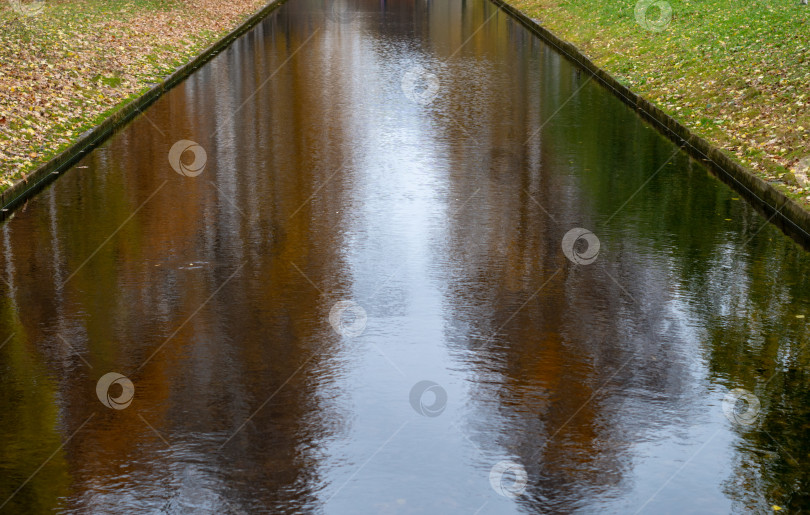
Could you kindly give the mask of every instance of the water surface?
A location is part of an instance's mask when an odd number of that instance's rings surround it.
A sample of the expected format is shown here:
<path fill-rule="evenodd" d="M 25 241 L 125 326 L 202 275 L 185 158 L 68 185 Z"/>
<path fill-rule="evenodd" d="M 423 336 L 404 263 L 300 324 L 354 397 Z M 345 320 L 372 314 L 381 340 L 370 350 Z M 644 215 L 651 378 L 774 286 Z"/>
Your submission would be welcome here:
<path fill-rule="evenodd" d="M 331 6 L 309 0 L 290 0 L 0 225 L 0 512 L 271 513 L 705 513 L 810 509 L 807 491 L 810 396 L 806 327 L 810 270 L 809 255 L 619 101 L 496 7 L 482 0 L 348 2 Z M 97 381 L 110 371 L 132 380 L 135 397 L 126 409 L 108 409 L 96 394 Z M 174 172 L 167 157 L 177 140 L 196 141 L 206 152 L 205 168 L 193 177 Z M 581 226 L 599 238 L 599 253 L 591 264 L 575 264 L 561 248 L 565 233 Z M 737 387 L 752 393 L 760 403 L 725 415 L 722 400 Z M 499 476 L 501 461 L 514 471 Z"/>

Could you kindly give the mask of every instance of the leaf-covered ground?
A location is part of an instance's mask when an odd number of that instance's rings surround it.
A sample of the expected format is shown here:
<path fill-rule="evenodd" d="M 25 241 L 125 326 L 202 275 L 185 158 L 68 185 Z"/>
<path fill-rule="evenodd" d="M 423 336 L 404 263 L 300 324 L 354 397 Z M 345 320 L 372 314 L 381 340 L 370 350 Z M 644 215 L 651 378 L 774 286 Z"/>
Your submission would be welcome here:
<path fill-rule="evenodd" d="M 624 0 L 507 0 L 559 36 L 573 43 L 599 66 L 693 130 L 727 151 L 762 177 L 775 182 L 792 197 L 810 201 L 810 185 L 802 176 L 810 160 L 810 6 L 800 5 L 798 0 L 760 0 L 756 2 L 724 0 L 643 0 L 639 2 Z"/>
<path fill-rule="evenodd" d="M 810 186 L 799 172 L 810 159 L 810 7 L 799 5 L 797 0 L 762 0 L 756 3 L 727 0 L 667 0 L 647 8 L 640 23 L 635 12 L 640 4 L 629 0 L 510 0 L 513 4 L 576 46 L 620 80 L 769 180 L 778 180 L 793 197 L 808 195 Z M 29 0 L 0 0 L 0 191 L 47 160 L 116 107 L 138 95 L 267 3 L 263 0 L 83 0 L 48 0 L 39 14 L 27 15 L 18 7 L 37 9 Z M 671 10 L 670 22 L 656 25 L 663 7 Z"/>
<path fill-rule="evenodd" d="M 229 31 L 265 4 L 268 0 L 231 0 L 227 2 L 212 0 L 53 0 L 38 4 L 23 0 L 0 0 L 0 191 L 51 158 L 118 106 L 140 94 Z"/>

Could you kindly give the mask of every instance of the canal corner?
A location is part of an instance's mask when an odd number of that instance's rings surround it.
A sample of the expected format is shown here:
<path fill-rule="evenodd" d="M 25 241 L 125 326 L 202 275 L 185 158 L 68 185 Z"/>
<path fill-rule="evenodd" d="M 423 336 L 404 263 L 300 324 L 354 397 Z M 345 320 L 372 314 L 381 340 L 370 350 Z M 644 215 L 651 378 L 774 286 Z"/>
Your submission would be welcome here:
<path fill-rule="evenodd" d="M 10 217 L 14 211 L 96 147 L 134 118 L 150 105 L 227 47 L 236 39 L 251 29 L 273 11 L 284 4 L 287 0 L 271 0 L 255 12 L 241 24 L 178 68 L 161 82 L 153 86 L 142 94 L 111 109 L 101 123 L 81 134 L 77 140 L 57 155 L 17 181 L 0 193 L 0 222 Z"/>
<path fill-rule="evenodd" d="M 541 24 L 541 20 L 533 19 L 519 9 L 502 0 L 490 0 L 496 5 L 557 50 L 569 60 L 589 73 L 623 102 L 635 110 L 661 133 L 683 149 L 691 157 L 707 166 L 715 176 L 741 195 L 771 223 L 775 225 L 795 241 L 810 250 L 810 211 L 801 205 L 722 150 L 688 128 L 619 81 L 602 68 L 596 65 L 575 45 L 559 37 Z"/>

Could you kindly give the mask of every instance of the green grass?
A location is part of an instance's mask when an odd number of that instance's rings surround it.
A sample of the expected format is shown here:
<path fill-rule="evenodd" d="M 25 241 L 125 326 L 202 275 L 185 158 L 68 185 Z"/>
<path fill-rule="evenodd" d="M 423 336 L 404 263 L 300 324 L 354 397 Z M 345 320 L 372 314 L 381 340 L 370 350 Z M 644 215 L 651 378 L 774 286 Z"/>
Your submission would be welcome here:
<path fill-rule="evenodd" d="M 673 16 L 662 31 L 650 31 L 635 19 L 635 2 L 619 0 L 512 0 L 512 4 L 561 37 L 575 44 L 595 62 L 631 88 L 692 129 L 727 151 L 767 180 L 779 180 L 801 159 L 810 155 L 810 7 L 799 5 L 797 0 L 763 0 L 755 3 L 726 0 L 668 0 Z M 796 198 L 808 194 L 808 189 L 785 183 L 783 190 Z M 658 15 L 652 7 L 646 15 L 654 21 Z"/>

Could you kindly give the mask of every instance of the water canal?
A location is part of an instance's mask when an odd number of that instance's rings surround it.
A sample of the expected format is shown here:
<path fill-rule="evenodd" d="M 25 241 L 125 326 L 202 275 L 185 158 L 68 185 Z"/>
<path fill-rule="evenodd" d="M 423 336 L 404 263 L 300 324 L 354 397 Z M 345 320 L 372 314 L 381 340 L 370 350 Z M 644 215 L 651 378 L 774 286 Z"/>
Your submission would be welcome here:
<path fill-rule="evenodd" d="M 57 180 L 0 226 L 0 512 L 134 513 L 706 513 L 808 509 L 810 394 L 806 328 L 810 285 L 810 255 L 619 101 L 488 1 L 351 1 L 330 7 L 311 0 L 291 0 Z"/>

